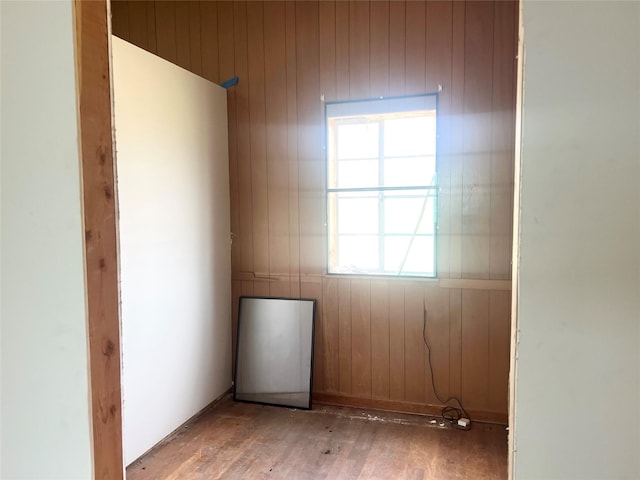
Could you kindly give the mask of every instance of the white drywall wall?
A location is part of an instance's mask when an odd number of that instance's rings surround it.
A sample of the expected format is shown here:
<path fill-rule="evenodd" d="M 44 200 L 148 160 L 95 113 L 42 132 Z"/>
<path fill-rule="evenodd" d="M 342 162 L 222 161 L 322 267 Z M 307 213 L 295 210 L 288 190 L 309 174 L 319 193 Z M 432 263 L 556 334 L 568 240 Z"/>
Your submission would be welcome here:
<path fill-rule="evenodd" d="M 1 294 L 1 479 L 88 479 L 92 477 L 92 464 L 83 237 L 75 66 L 73 9 L 70 1 L 15 2 L 1 1 L 1 19 Z"/>
<path fill-rule="evenodd" d="M 226 90 L 113 36 L 113 67 L 120 231 L 120 249 L 122 316 L 124 445 L 125 463 L 129 464 L 184 422 L 231 387 L 231 317 L 230 224 Z"/>
<path fill-rule="evenodd" d="M 519 285 L 515 425 L 515 479 L 639 479 L 640 471 L 640 2 L 551 2 L 525 1 L 523 5 L 524 57 L 523 83 L 520 216 L 518 281 Z"/>

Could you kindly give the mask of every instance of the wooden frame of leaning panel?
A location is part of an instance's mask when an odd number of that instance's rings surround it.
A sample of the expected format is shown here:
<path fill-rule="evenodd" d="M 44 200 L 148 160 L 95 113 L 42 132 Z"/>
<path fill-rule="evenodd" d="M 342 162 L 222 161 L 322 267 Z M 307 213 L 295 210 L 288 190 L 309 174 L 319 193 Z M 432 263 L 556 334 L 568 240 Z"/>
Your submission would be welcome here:
<path fill-rule="evenodd" d="M 115 480 L 124 479 L 122 440 L 119 309 L 118 258 L 116 199 L 110 65 L 110 16 L 108 0 L 85 1 L 74 0 L 75 18 L 76 64 L 77 75 L 79 119 L 79 139 L 81 154 L 83 208 L 85 235 L 85 267 L 87 298 L 90 368 L 90 387 L 92 423 L 94 478 Z"/>

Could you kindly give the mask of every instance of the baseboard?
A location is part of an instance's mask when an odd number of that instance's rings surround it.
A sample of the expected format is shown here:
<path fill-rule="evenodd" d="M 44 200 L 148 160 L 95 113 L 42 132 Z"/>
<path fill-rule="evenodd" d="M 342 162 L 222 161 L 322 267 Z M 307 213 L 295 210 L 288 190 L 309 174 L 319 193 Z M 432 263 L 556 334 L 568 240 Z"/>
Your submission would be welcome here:
<path fill-rule="evenodd" d="M 442 406 L 416 403 L 383 399 L 379 399 L 361 398 L 337 394 L 317 393 L 313 393 L 313 403 L 347 407 L 362 408 L 392 412 L 440 416 L 441 412 Z M 468 413 L 473 421 L 503 425 L 508 425 L 508 415 L 504 413 L 479 411 L 475 410 L 468 410 Z"/>

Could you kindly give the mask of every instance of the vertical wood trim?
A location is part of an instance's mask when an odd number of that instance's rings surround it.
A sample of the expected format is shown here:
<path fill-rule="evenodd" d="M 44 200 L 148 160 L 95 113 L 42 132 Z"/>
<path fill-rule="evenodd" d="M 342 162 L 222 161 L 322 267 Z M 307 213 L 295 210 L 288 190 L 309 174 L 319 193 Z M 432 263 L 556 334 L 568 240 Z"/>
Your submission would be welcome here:
<path fill-rule="evenodd" d="M 122 479 L 124 475 L 122 443 L 122 428 L 120 362 L 119 295 L 115 166 L 113 146 L 112 106 L 110 76 L 110 48 L 108 6 L 105 1 L 85 2 L 76 1 L 74 5 L 76 26 L 76 62 L 79 90 L 79 131 L 82 162 L 82 185 L 85 238 L 85 258 L 88 320 L 94 475 L 96 479 Z"/>

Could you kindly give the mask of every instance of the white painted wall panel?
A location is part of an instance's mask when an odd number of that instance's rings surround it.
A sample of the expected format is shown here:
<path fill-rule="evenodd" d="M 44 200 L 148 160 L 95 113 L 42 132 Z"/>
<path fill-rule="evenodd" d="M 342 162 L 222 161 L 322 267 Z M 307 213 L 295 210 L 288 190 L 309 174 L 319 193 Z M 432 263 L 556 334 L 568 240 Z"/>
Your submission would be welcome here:
<path fill-rule="evenodd" d="M 515 423 L 515 479 L 638 479 L 640 473 L 640 2 L 549 2 L 525 1 L 523 7 L 524 48 L 521 179 L 518 283 L 519 287 L 517 365 Z"/>
<path fill-rule="evenodd" d="M 73 3 L 67 0 L 54 2 L 0 2 L 1 28 L 1 202 L 1 451 L 0 479 L 88 479 L 92 477 L 92 457 L 83 235 L 74 50 Z"/>
<path fill-rule="evenodd" d="M 123 396 L 125 463 L 129 464 L 231 386 L 231 321 L 230 224 L 226 90 L 113 36 L 115 117 L 120 221 L 120 241 L 122 297 Z"/>

